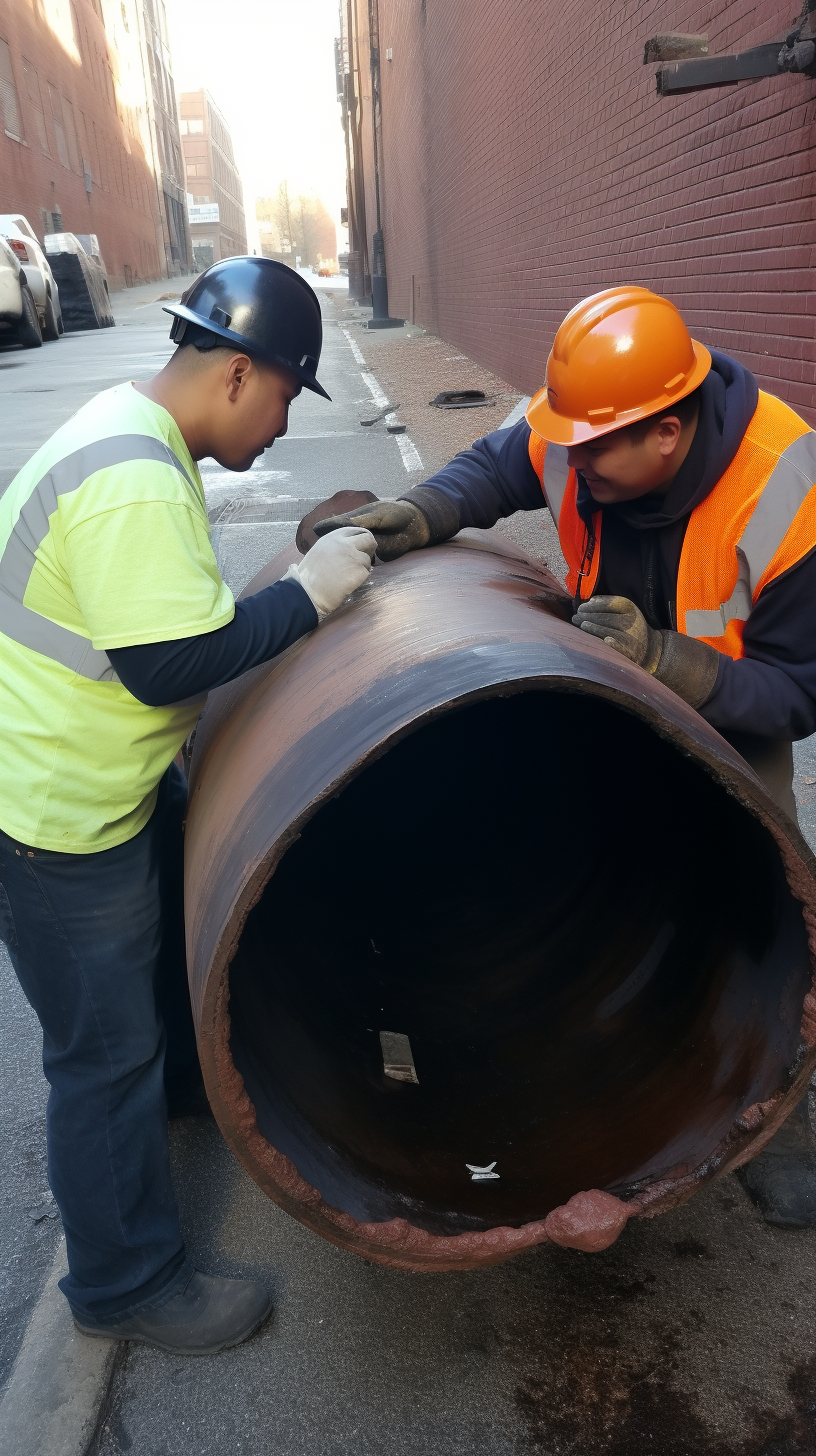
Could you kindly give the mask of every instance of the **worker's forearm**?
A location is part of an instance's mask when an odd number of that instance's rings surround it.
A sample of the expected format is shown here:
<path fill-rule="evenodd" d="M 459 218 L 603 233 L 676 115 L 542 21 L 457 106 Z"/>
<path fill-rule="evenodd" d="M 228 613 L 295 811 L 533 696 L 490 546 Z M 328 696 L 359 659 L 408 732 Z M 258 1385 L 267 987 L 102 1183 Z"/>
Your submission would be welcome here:
<path fill-rule="evenodd" d="M 781 668 L 745 658 L 735 661 L 723 656 L 714 689 L 698 710 L 703 717 L 726 736 L 731 731 L 749 733 L 778 740 L 796 741 L 816 732 L 816 702 Z"/>
<path fill-rule="evenodd" d="M 764 588 L 745 626 L 743 639 L 746 656 L 736 661 L 723 656 L 715 687 L 700 709 L 701 714 L 725 735 L 732 730 L 794 742 L 816 731 L 816 636 L 813 631 L 813 602 L 816 597 L 816 550 L 794 567 Z"/>
<path fill-rule="evenodd" d="M 274 657 L 318 624 L 317 612 L 305 590 L 295 581 L 288 580 L 276 583 L 253 596 L 237 602 L 233 621 L 216 631 L 174 641 L 132 646 L 108 650 L 108 655 L 121 682 L 134 697 L 147 705 L 157 707 L 204 695 L 209 690 L 234 679 L 253 667 Z"/>
<path fill-rule="evenodd" d="M 529 459 L 530 427 L 523 420 L 509 430 L 497 431 L 479 440 L 469 449 L 458 454 L 441 470 L 425 482 L 422 488 L 431 488 L 443 494 L 457 508 L 460 527 L 490 528 L 498 520 L 521 510 L 540 509 L 545 503 L 540 483 Z"/>

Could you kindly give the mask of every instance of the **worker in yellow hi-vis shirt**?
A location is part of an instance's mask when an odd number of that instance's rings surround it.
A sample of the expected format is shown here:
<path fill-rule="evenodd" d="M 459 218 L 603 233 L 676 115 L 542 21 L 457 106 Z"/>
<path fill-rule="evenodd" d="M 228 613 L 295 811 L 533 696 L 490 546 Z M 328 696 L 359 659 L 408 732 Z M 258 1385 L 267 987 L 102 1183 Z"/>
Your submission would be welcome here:
<path fill-rule="evenodd" d="M 169 1170 L 167 1117 L 203 1103 L 185 976 L 180 864 L 186 784 L 172 761 L 194 725 L 208 690 L 272 657 L 310 630 L 368 578 L 376 545 L 369 531 L 353 527 L 322 540 L 282 581 L 237 604 L 218 574 L 196 460 L 211 456 L 233 471 L 243 471 L 286 430 L 289 406 L 303 386 L 325 396 L 316 376 L 323 335 L 317 296 L 296 273 L 272 260 L 239 257 L 214 265 L 171 312 L 176 353 L 149 385 L 123 384 L 92 399 L 35 454 L 0 499 L 0 936 L 43 1029 L 43 1065 L 50 1087 L 48 1118 L 49 1179 L 65 1226 L 69 1272 L 60 1285 L 83 1332 L 142 1341 L 179 1353 L 210 1353 L 243 1340 L 267 1317 L 271 1306 L 266 1289 L 247 1281 L 212 1278 L 194 1269 L 185 1255 Z"/>

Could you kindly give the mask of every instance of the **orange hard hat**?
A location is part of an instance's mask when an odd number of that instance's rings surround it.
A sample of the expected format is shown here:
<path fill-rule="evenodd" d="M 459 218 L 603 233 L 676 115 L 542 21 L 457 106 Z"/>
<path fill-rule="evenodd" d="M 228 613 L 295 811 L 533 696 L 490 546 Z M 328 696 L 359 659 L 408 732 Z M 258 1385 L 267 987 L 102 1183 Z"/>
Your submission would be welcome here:
<path fill-rule="evenodd" d="M 628 285 L 602 291 L 583 300 L 570 311 L 558 329 L 548 361 L 545 385 L 532 399 L 525 416 L 532 429 L 548 442 L 572 446 L 602 435 L 666 409 L 696 389 L 711 369 L 710 351 L 691 338 L 676 305 L 645 288 Z"/>

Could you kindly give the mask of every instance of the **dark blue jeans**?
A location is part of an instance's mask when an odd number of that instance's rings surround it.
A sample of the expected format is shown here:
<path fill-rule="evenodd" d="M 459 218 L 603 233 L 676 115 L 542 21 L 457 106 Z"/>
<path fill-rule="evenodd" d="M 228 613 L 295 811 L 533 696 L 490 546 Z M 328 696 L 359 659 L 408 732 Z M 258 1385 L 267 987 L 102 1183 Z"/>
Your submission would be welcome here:
<path fill-rule="evenodd" d="M 173 764 L 160 783 L 157 806 L 148 824 L 131 841 L 95 854 L 60 854 L 20 844 L 0 831 L 0 937 L 6 941 L 18 979 L 43 1028 L 43 1070 L 50 1086 L 47 1112 L 48 1178 L 63 1219 L 70 1272 L 60 1285 L 76 1314 L 103 1321 L 170 1298 L 190 1278 L 170 1173 L 165 1082 L 182 1086 L 199 1076 L 183 953 L 182 826 L 186 802 L 186 781 Z"/>

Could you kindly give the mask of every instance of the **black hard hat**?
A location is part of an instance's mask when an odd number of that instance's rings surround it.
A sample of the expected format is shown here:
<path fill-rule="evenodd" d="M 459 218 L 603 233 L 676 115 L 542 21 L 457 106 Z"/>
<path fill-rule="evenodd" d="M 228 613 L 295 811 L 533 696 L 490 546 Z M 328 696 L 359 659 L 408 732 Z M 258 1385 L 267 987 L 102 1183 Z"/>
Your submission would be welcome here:
<path fill-rule="evenodd" d="M 289 266 L 268 258 L 250 256 L 228 258 L 209 267 L 182 296 L 180 303 L 166 306 L 164 311 L 176 317 L 169 338 L 180 344 L 190 323 L 265 361 L 286 367 L 305 387 L 326 398 L 331 398 L 315 378 L 322 345 L 322 322 L 318 298 L 307 282 Z"/>

